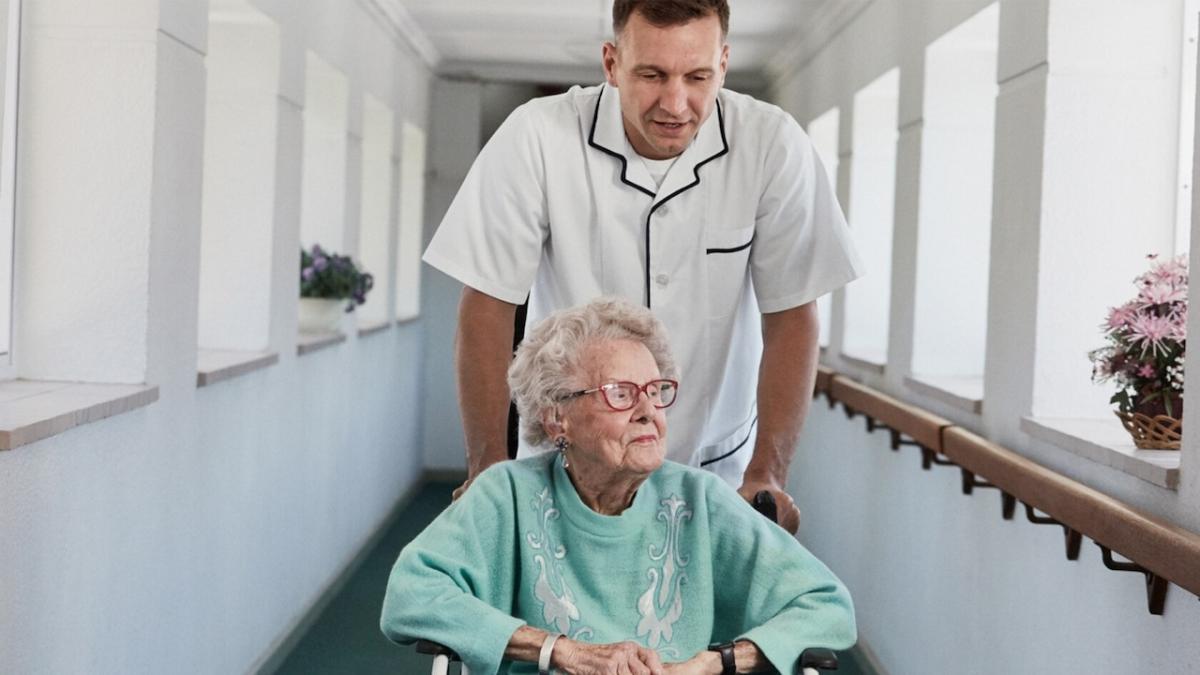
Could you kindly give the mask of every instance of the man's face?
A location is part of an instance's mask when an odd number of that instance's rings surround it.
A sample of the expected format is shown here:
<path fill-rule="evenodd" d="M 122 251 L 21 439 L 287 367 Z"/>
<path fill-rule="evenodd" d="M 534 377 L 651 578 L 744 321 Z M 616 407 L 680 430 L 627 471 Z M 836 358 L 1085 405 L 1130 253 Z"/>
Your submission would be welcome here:
<path fill-rule="evenodd" d="M 685 150 L 712 112 L 727 69 L 728 52 L 718 17 L 714 14 L 679 25 L 656 28 L 635 11 L 628 20 L 616 43 L 606 43 L 602 52 L 607 82 L 620 90 L 621 107 L 626 134 L 637 153 L 651 159 L 665 159 L 677 156 Z"/>

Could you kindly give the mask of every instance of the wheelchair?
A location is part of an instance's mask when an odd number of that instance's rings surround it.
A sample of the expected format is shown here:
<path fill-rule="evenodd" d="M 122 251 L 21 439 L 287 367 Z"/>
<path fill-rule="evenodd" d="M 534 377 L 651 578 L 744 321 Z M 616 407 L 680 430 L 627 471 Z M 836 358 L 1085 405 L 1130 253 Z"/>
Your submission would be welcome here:
<path fill-rule="evenodd" d="M 818 675 L 819 670 L 832 671 L 838 668 L 838 655 L 831 650 L 820 648 L 808 648 L 802 652 L 794 675 Z M 418 653 L 434 656 L 431 675 L 448 675 L 450 664 L 461 659 L 450 649 L 437 643 L 425 640 L 417 640 L 416 649 Z M 768 491 L 761 491 L 754 497 L 753 504 L 755 509 L 773 522 L 777 522 L 777 507 L 773 497 Z M 461 675 L 470 675 L 465 664 L 461 666 Z"/>

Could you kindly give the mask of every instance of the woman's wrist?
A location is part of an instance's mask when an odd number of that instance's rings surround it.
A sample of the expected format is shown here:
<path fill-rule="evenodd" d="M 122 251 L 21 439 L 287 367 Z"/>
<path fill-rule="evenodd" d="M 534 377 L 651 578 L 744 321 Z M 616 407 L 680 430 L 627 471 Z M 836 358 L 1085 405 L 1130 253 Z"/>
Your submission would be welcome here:
<path fill-rule="evenodd" d="M 699 660 L 704 672 L 713 675 L 721 675 L 723 668 L 722 659 L 720 653 L 715 651 L 708 650 L 698 654 L 696 658 Z"/>
<path fill-rule="evenodd" d="M 573 662 L 573 656 L 579 644 L 563 635 L 554 643 L 550 658 L 550 663 L 553 668 L 558 669 L 568 669 Z"/>

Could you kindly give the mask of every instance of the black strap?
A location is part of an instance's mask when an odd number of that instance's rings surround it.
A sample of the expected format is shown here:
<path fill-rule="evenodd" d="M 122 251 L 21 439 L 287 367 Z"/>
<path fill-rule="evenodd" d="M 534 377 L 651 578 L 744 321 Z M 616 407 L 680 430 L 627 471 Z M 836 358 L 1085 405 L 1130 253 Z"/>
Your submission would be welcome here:
<path fill-rule="evenodd" d="M 720 654 L 722 665 L 721 675 L 736 675 L 736 666 L 734 652 L 734 642 L 727 642 L 721 644 L 711 645 L 708 649 L 711 651 L 716 651 Z"/>

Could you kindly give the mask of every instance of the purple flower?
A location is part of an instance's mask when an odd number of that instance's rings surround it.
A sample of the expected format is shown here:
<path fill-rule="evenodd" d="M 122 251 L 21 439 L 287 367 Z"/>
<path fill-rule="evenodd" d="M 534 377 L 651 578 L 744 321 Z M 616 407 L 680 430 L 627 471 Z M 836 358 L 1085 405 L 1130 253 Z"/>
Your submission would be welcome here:
<path fill-rule="evenodd" d="M 315 257 L 313 263 L 313 267 L 318 271 L 322 271 L 328 266 L 329 262 L 328 258 L 321 255 Z"/>
<path fill-rule="evenodd" d="M 302 280 L 307 281 L 311 280 L 315 273 L 315 271 L 312 266 L 302 269 Z"/>

